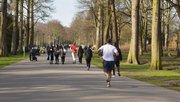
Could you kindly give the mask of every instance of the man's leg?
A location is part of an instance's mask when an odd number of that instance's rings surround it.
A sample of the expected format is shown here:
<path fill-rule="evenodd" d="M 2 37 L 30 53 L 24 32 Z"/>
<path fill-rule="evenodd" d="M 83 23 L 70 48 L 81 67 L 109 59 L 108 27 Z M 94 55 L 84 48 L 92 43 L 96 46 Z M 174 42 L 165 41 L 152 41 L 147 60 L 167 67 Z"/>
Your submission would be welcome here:
<path fill-rule="evenodd" d="M 110 83 L 112 75 L 111 71 L 108 71 L 107 74 L 107 87 L 110 87 Z"/>
<path fill-rule="evenodd" d="M 120 74 L 120 66 L 117 66 L 118 72 L 118 76 L 122 76 Z"/>
<path fill-rule="evenodd" d="M 76 63 L 76 53 L 74 53 L 74 63 Z"/>
<path fill-rule="evenodd" d="M 113 74 L 115 77 L 115 68 L 113 68 Z"/>
<path fill-rule="evenodd" d="M 72 53 L 73 65 L 75 62 L 75 57 L 74 53 Z"/>
<path fill-rule="evenodd" d="M 62 55 L 61 60 L 61 61 L 63 65 L 65 61 L 65 57 L 63 56 Z"/>
<path fill-rule="evenodd" d="M 89 59 L 85 59 L 87 60 L 86 64 L 87 62 L 87 70 L 91 69 L 90 68 L 90 63 Z"/>

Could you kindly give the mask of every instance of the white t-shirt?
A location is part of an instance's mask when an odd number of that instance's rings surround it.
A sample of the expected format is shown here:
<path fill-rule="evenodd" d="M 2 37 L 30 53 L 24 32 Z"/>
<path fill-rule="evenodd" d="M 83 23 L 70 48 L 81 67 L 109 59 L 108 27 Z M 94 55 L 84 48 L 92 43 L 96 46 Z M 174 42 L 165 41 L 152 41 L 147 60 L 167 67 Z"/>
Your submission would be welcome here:
<path fill-rule="evenodd" d="M 103 55 L 102 58 L 106 61 L 114 61 L 114 53 L 117 53 L 118 52 L 116 48 L 115 47 L 115 46 L 108 44 L 106 44 L 102 46 L 98 49 L 103 51 Z"/>

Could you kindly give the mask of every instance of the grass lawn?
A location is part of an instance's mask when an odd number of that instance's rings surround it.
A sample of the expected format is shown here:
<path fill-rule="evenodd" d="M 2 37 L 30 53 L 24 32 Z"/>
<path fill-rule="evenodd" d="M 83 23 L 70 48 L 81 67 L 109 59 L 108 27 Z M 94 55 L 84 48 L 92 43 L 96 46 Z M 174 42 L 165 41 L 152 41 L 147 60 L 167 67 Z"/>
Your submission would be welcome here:
<path fill-rule="evenodd" d="M 0 57 L 0 69 L 6 66 L 17 62 L 25 59 L 29 57 L 28 56 L 27 54 L 24 58 L 22 54 L 18 55 L 11 55 L 7 57 Z"/>
<path fill-rule="evenodd" d="M 141 63 L 141 65 L 134 65 L 128 64 L 126 63 L 127 57 L 127 53 L 123 53 L 123 60 L 121 63 L 121 72 L 122 76 L 130 77 L 131 78 L 146 82 L 153 84 L 170 89 L 176 90 L 180 92 L 180 58 L 170 57 L 162 57 L 162 61 L 163 69 L 164 70 L 156 71 L 149 70 L 150 55 L 149 53 L 145 53 L 144 55 L 139 57 L 139 59 Z M 92 64 L 96 65 L 97 67 L 102 68 L 102 60 L 95 52 L 92 60 Z"/>

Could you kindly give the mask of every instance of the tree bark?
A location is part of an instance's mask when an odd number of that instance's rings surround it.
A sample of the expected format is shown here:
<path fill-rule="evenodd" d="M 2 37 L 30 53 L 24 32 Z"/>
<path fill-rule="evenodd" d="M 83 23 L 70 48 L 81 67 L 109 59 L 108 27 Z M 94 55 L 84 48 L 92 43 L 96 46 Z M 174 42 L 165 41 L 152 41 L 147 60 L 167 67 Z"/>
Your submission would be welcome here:
<path fill-rule="evenodd" d="M 12 39 L 11 52 L 14 56 L 15 55 L 17 54 L 18 42 L 18 10 L 19 12 L 18 7 L 18 0 L 15 0 L 14 3 L 14 10 L 13 23 L 13 30 Z"/>
<path fill-rule="evenodd" d="M 30 47 L 31 49 L 34 45 L 34 0 L 31 0 L 31 35 L 30 40 L 31 38 L 30 43 Z"/>
<path fill-rule="evenodd" d="M 23 5 L 24 1 L 23 3 L 24 0 L 20 0 L 20 20 L 19 33 L 19 39 L 20 37 L 19 42 L 19 51 L 22 52 L 23 48 L 23 42 L 24 44 L 23 39 L 23 35 L 24 37 L 23 32 L 24 34 L 23 29 L 23 22 L 24 24 L 23 15 Z"/>
<path fill-rule="evenodd" d="M 139 39 L 139 55 L 143 55 L 143 35 L 144 27 L 144 23 L 142 19 L 140 22 L 140 26 Z"/>
<path fill-rule="evenodd" d="M 144 45 L 143 43 L 144 47 L 144 51 L 147 52 L 147 42 L 146 42 L 148 38 L 148 9 L 147 11 L 148 7 L 146 3 L 146 8 L 147 6 L 146 11 L 146 13 L 144 15 L 145 19 L 144 17 L 144 32 L 143 30 L 144 36 Z"/>
<path fill-rule="evenodd" d="M 104 32 L 103 37 L 104 35 L 103 39 L 104 41 L 102 42 L 106 43 L 106 41 L 109 36 L 109 28 L 111 19 L 110 6 L 110 2 L 112 1 L 109 0 L 108 1 L 105 13 L 105 23 Z"/>
<path fill-rule="evenodd" d="M 98 15 L 97 23 L 96 30 L 96 48 L 97 50 L 100 46 L 100 30 L 101 22 L 101 18 L 102 4 L 102 0 L 97 1 L 99 2 Z"/>
<path fill-rule="evenodd" d="M 119 40 L 118 31 L 117 22 L 116 15 L 115 4 L 115 0 L 111 0 L 111 6 L 112 14 L 112 18 L 113 28 L 112 26 L 113 30 L 113 39 L 112 37 L 114 43 L 115 41 L 119 46 Z"/>
<path fill-rule="evenodd" d="M 153 14 L 152 21 L 152 35 L 151 50 L 151 62 L 150 69 L 155 70 L 162 70 L 161 59 L 161 41 L 160 43 L 161 39 L 160 34 L 161 34 L 161 30 L 160 17 L 160 0 L 153 0 L 153 12 L 152 16 Z"/>
<path fill-rule="evenodd" d="M 26 29 L 26 51 L 28 51 L 30 49 L 29 44 L 30 39 L 29 41 L 30 37 L 30 13 L 31 5 L 30 7 L 31 1 L 32 0 L 28 0 L 27 5 L 27 19 L 25 20 L 27 20 L 26 24 L 27 22 Z"/>
<path fill-rule="evenodd" d="M 0 56 L 7 56 L 8 55 L 7 50 L 7 40 L 6 42 L 7 37 L 6 32 L 7 26 L 6 22 L 7 24 L 7 0 L 2 0 L 2 8 L 1 15 L 0 30 Z"/>
<path fill-rule="evenodd" d="M 139 37 L 138 39 L 139 35 L 139 0 L 133 0 L 132 3 L 132 32 L 131 41 L 130 48 L 127 61 L 129 63 L 135 64 L 139 64 L 138 55 L 138 49 L 139 45 L 138 47 Z"/>
<path fill-rule="evenodd" d="M 170 13 L 170 9 L 167 9 L 166 12 L 166 20 L 165 33 L 165 49 L 168 50 L 169 40 L 169 31 L 170 31 L 169 27 Z M 169 7 L 169 3 L 168 4 L 167 2 L 166 7 Z"/>
<path fill-rule="evenodd" d="M 104 29 L 105 21 L 104 20 L 105 18 L 104 5 L 102 5 L 101 16 L 101 29 L 100 27 L 101 31 L 100 30 L 101 34 L 100 32 L 100 37 L 101 41 L 100 39 L 100 45 L 103 45 L 104 43 Z"/>
<path fill-rule="evenodd" d="M 140 21 L 139 25 L 140 29 L 139 34 L 139 55 L 143 55 L 143 33 L 145 32 L 143 32 L 145 28 L 145 19 L 147 18 L 143 17 L 144 15 L 144 11 L 146 10 L 143 10 L 147 8 L 144 8 L 143 4 L 143 0 L 140 0 L 140 14 L 139 12 L 140 18 L 139 16 Z"/>

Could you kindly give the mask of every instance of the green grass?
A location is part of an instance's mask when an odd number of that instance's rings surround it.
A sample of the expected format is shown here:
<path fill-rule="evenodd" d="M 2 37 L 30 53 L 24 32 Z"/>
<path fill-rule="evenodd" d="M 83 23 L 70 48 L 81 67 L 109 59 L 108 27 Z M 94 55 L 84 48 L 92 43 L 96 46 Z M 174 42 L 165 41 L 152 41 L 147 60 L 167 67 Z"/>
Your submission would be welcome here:
<path fill-rule="evenodd" d="M 11 55 L 7 57 L 0 57 L 0 69 L 1 69 L 8 65 L 18 62 L 27 58 L 28 58 L 29 55 L 26 55 L 24 58 L 22 54 L 17 54 L 19 55 Z"/>
<path fill-rule="evenodd" d="M 170 57 L 166 56 L 161 58 L 163 59 L 162 60 L 163 70 L 157 71 L 155 71 L 149 70 L 150 55 L 149 53 L 145 53 L 144 55 L 139 57 L 139 59 L 141 63 L 141 65 L 136 65 L 128 64 L 126 63 L 127 57 L 127 53 L 123 53 L 123 60 L 121 63 L 121 74 L 124 76 L 128 77 L 142 81 L 153 84 L 170 89 L 178 91 L 180 91 L 180 58 Z M 97 67 L 102 68 L 102 59 L 95 53 L 92 60 L 92 64 L 97 65 Z"/>

